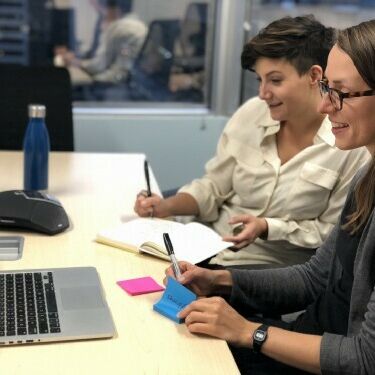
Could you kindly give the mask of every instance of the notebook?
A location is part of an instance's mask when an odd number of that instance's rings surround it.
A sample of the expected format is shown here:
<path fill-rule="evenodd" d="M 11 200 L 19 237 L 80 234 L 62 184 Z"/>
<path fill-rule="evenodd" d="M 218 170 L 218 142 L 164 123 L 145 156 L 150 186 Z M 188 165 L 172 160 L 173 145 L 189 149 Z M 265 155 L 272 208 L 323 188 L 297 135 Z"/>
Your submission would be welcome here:
<path fill-rule="evenodd" d="M 0 345 L 41 343 L 46 342 L 101 338 L 108 338 L 115 335 L 115 327 L 109 309 L 106 302 L 97 271 L 92 267 L 77 267 L 73 268 L 41 269 L 9 271 L 0 271 Z"/>
<path fill-rule="evenodd" d="M 212 229 L 202 224 L 195 222 L 184 224 L 169 220 L 145 218 L 138 218 L 122 224 L 116 227 L 101 231 L 97 234 L 96 241 L 108 245 L 132 252 L 146 253 L 165 260 L 170 261 L 170 259 L 164 245 L 163 237 L 163 233 L 169 233 L 173 246 L 176 258 L 179 260 L 184 260 L 194 264 L 202 261 L 233 245 L 233 243 L 223 241 L 221 237 Z"/>

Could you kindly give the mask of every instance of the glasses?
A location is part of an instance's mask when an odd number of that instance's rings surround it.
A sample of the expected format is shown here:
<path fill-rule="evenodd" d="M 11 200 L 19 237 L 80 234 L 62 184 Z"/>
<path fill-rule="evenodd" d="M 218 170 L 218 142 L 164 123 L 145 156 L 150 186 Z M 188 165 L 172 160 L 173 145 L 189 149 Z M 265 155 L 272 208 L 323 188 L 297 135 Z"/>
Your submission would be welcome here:
<path fill-rule="evenodd" d="M 367 96 L 375 96 L 375 90 L 371 90 L 345 93 L 333 88 L 329 88 L 327 80 L 319 80 L 319 87 L 321 95 L 323 96 L 327 93 L 334 108 L 339 111 L 342 110 L 343 100 L 349 98 Z"/>

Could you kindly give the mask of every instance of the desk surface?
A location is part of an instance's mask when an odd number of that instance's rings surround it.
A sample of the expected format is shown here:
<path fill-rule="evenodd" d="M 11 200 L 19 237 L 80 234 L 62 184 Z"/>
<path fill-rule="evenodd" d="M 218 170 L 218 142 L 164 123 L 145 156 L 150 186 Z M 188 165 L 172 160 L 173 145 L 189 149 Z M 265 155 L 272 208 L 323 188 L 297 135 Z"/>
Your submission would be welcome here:
<path fill-rule="evenodd" d="M 26 237 L 22 260 L 0 262 L 0 270 L 74 266 L 94 266 L 98 269 L 117 330 L 117 336 L 112 339 L 2 347 L 0 351 L 0 372 L 8 375 L 19 374 L 174 374 L 238 374 L 238 370 L 225 341 L 190 334 L 184 325 L 178 325 L 153 311 L 151 305 L 160 298 L 160 293 L 131 297 L 115 284 L 119 280 L 149 275 L 162 284 L 166 262 L 144 255 L 136 255 L 93 242 L 98 230 L 118 224 L 123 214 L 132 214 L 135 193 L 144 188 L 143 166 L 144 154 L 106 154 L 50 153 L 49 192 L 61 201 L 73 223 L 72 230 L 52 237 L 33 233 L 21 232 Z M 0 191 L 23 188 L 22 173 L 23 161 L 21 152 L 0 152 Z M 152 174 L 150 183 L 155 190 L 156 183 Z M 11 233 L 0 231 L 0 236 Z"/>

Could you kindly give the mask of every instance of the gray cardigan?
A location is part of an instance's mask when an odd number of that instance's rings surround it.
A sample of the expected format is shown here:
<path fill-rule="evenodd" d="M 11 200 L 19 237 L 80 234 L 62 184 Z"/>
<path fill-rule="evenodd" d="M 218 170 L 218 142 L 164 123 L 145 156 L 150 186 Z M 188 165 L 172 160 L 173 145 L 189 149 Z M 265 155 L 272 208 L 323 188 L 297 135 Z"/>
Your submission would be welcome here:
<path fill-rule="evenodd" d="M 282 313 L 297 311 L 304 309 L 328 286 L 333 285 L 341 276 L 342 268 L 336 254 L 336 240 L 339 229 L 338 222 L 327 239 L 312 258 L 305 264 L 280 269 L 248 271 L 244 270 L 232 270 L 233 284 L 231 299 L 232 304 L 244 305 L 260 311 L 271 310 Z M 372 213 L 361 236 L 354 264 L 354 278 L 350 306 L 347 336 L 324 333 L 321 344 L 320 352 L 321 370 L 322 374 L 375 374 L 375 293 L 374 289 L 375 279 L 375 218 Z M 352 191 L 356 183 L 366 171 L 362 169 L 354 178 L 349 191 Z"/>

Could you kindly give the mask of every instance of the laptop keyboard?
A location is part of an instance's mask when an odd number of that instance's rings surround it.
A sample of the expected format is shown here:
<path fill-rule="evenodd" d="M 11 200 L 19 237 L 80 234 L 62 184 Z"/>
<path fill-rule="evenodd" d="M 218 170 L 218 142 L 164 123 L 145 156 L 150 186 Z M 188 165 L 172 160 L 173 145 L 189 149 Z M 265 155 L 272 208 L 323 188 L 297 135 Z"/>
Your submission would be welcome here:
<path fill-rule="evenodd" d="M 60 333 L 60 325 L 54 287 L 52 272 L 16 273 L 4 273 L 0 274 L 0 337 L 55 333 Z"/>

